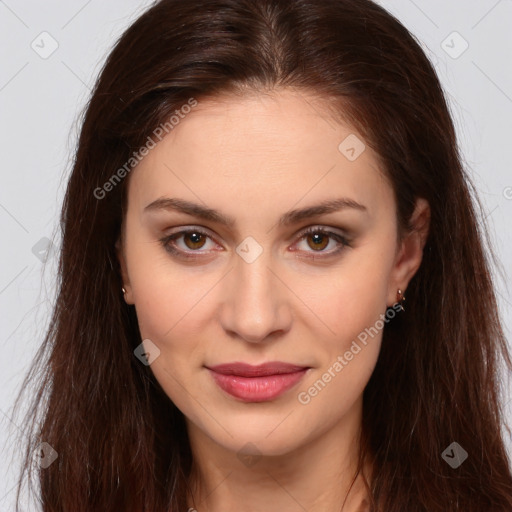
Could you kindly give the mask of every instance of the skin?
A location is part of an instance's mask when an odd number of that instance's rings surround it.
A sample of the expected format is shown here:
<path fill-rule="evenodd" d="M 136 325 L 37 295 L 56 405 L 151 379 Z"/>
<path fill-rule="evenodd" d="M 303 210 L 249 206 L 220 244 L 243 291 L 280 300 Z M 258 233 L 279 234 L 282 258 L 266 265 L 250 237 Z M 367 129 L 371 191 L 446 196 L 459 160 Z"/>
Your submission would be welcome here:
<path fill-rule="evenodd" d="M 195 463 L 194 493 L 189 502 L 200 512 L 281 510 L 287 512 L 340 511 L 355 472 L 362 410 L 362 393 L 374 369 L 380 349 L 382 329 L 364 346 L 308 404 L 299 403 L 298 394 L 307 391 L 349 348 L 358 335 L 377 321 L 397 300 L 397 289 L 405 289 L 420 265 L 428 227 L 429 205 L 419 198 L 412 220 L 417 228 L 398 242 L 395 201 L 392 189 L 382 172 L 377 155 L 368 147 L 352 162 L 337 147 L 355 129 L 343 123 L 333 122 L 320 100 L 289 88 L 267 92 L 202 100 L 135 168 L 129 178 L 128 208 L 118 249 L 127 303 L 135 305 L 142 339 L 150 339 L 161 351 L 150 367 L 161 386 L 185 416 Z M 283 361 L 312 368 L 296 386 L 270 402 L 246 403 L 230 396 L 217 386 L 206 367 L 235 360 L 256 364 L 271 361 Z M 179 198 L 208 206 L 236 219 L 234 228 L 171 210 L 144 211 L 145 206 L 162 197 Z M 289 226 L 279 226 L 276 221 L 287 211 L 342 197 L 364 204 L 365 211 L 352 208 L 304 219 Z M 169 254 L 160 241 L 165 235 L 201 226 L 210 236 L 197 239 L 184 234 L 174 241 L 179 250 L 199 256 L 192 262 Z M 343 507 L 344 512 L 366 511 L 365 492 L 359 476 Z M 299 236 L 309 225 L 346 235 L 349 244 L 330 256 L 341 245 L 332 236 L 320 243 L 312 236 Z M 263 252 L 250 264 L 235 251 L 249 235 L 257 241 Z M 249 462 L 239 455 L 248 452 L 258 455 Z"/>

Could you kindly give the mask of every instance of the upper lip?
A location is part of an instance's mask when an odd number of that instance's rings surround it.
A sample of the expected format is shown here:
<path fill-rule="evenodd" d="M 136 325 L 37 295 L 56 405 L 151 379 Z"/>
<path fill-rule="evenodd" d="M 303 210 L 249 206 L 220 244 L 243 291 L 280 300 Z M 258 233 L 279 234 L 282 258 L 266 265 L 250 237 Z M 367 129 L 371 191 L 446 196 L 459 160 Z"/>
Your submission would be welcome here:
<path fill-rule="evenodd" d="M 289 373 L 293 373 L 307 369 L 308 367 L 277 361 L 256 365 L 252 365 L 241 362 L 233 362 L 212 366 L 206 366 L 211 370 L 224 375 L 233 375 L 245 377 L 255 377 Z"/>

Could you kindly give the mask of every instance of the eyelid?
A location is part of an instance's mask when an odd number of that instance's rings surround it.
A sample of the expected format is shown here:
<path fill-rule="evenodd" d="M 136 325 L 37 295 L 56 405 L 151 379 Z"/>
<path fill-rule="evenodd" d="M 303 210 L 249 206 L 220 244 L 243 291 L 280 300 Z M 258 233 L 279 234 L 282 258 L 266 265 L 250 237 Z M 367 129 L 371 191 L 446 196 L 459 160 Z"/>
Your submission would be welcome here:
<path fill-rule="evenodd" d="M 306 227 L 301 230 L 297 235 L 299 238 L 311 232 L 316 232 L 316 231 L 335 234 L 341 237 L 347 238 L 348 239 L 349 237 L 346 231 L 339 229 L 341 228 L 336 228 L 319 224 L 315 224 Z M 333 231 L 337 229 L 339 231 Z"/>

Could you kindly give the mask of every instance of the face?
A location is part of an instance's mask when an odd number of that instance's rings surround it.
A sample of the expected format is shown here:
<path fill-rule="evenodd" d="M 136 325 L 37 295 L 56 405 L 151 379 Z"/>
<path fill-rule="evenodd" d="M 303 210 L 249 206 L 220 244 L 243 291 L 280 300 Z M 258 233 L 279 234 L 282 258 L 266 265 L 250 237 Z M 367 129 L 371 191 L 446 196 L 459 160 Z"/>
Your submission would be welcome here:
<path fill-rule="evenodd" d="M 185 416 L 188 427 L 207 436 L 221 446 L 235 452 L 252 442 L 262 454 L 281 455 L 308 443 L 360 412 L 363 391 L 377 362 L 387 307 L 397 303 L 397 288 L 404 290 L 420 264 L 424 237 L 414 233 L 398 242 L 395 198 L 376 155 L 351 126 L 335 122 L 323 111 L 321 101 L 287 89 L 268 95 L 256 94 L 242 98 L 224 97 L 202 101 L 132 170 L 128 190 L 128 205 L 119 252 L 127 303 L 134 304 L 144 345 L 150 353 L 158 354 L 149 367 L 164 390 Z M 255 366 L 273 361 L 293 366 L 267 368 L 267 375 L 228 364 L 236 361 Z M 426 214 L 427 207 L 419 201 L 414 219 Z M 228 363 L 217 372 L 210 368 Z"/>

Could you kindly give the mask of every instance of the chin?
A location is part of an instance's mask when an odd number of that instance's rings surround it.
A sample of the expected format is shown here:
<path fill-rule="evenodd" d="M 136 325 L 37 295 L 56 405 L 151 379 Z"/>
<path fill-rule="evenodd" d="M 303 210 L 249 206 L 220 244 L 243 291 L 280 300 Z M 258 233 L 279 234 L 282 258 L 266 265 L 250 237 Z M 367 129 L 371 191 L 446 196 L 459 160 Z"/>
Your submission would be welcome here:
<path fill-rule="evenodd" d="M 224 448 L 236 453 L 243 463 L 246 457 L 276 457 L 285 455 L 293 451 L 301 445 L 301 440 L 289 435 L 290 434 L 284 431 L 281 435 L 267 438 L 261 436 L 241 436 L 234 439 L 226 439 L 227 444 L 224 445 Z"/>

